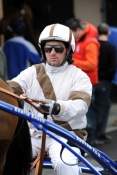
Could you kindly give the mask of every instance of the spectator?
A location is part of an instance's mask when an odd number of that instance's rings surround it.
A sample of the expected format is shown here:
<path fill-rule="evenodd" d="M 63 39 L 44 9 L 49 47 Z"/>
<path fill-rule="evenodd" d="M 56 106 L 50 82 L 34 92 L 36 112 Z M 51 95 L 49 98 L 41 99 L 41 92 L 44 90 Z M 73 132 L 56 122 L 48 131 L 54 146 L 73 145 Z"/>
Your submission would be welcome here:
<path fill-rule="evenodd" d="M 99 44 L 96 37 L 97 37 L 97 32 L 96 27 L 95 27 L 91 24 L 86 22 L 80 21 L 81 20 L 74 18 L 72 18 L 67 21 L 66 20 L 66 25 L 70 27 L 72 30 L 74 34 L 76 42 L 76 47 L 75 51 L 73 55 L 73 64 L 80 68 L 85 72 L 87 73 L 90 78 L 93 85 L 95 85 L 96 84 L 98 80 L 98 75 L 97 77 L 98 71 L 98 59 L 97 59 L 99 48 Z"/>
<path fill-rule="evenodd" d="M 97 87 L 96 86 L 97 109 L 97 113 L 96 132 L 96 143 L 102 144 L 107 142 L 111 140 L 111 137 L 106 134 L 106 129 L 108 121 L 109 113 L 111 105 L 110 92 L 111 87 L 111 83 L 115 74 L 116 66 L 116 59 L 117 57 L 116 50 L 115 46 L 111 44 L 108 40 L 109 34 L 109 28 L 108 24 L 104 23 L 100 23 L 102 24 L 99 24 L 97 28 L 98 28 L 99 40 L 100 45 L 99 60 L 99 69 L 98 73 L 99 77 L 99 83 Z"/>
<path fill-rule="evenodd" d="M 7 72 L 6 61 L 6 57 L 1 47 L 0 49 L 0 78 L 4 80 L 8 79 L 7 78 Z"/>
<path fill-rule="evenodd" d="M 85 22 L 80 20 L 76 18 L 72 18 L 66 21 L 66 25 L 70 27 L 72 30 L 74 34 L 76 42 L 76 47 L 75 51 L 73 55 L 73 64 L 83 70 L 89 77 L 92 83 L 93 87 L 93 92 L 91 104 L 87 114 L 88 123 L 87 125 L 88 137 L 88 141 L 91 145 L 95 137 L 94 133 L 95 127 L 96 106 L 95 89 L 98 82 L 98 63 L 99 47 L 99 43 L 97 39 L 97 31 L 96 27 L 88 22 Z"/>
<path fill-rule="evenodd" d="M 117 101 L 117 97 L 116 93 L 117 89 L 117 65 L 116 67 L 116 71 L 114 77 L 112 81 L 111 90 L 111 98 L 112 102 L 116 103 Z M 117 52 L 117 28 L 115 27 L 111 27 L 113 26 L 109 27 L 110 32 L 109 37 L 109 39 L 108 39 L 111 44 L 112 42 L 112 46 L 113 44 L 116 48 L 116 54 Z"/>
<path fill-rule="evenodd" d="M 26 39 L 25 35 L 27 30 L 29 30 L 27 25 L 22 14 L 20 14 L 17 12 L 12 15 L 7 19 L 3 19 L 3 21 L 6 20 L 4 28 L 4 33 L 8 35 L 9 37 L 5 42 L 3 46 L 3 50 L 6 56 L 7 66 L 7 71 L 8 79 L 10 79 L 16 76 L 17 75 L 23 70 L 30 65 L 38 63 L 42 62 L 41 61 L 41 59 L 40 54 L 35 47 L 30 41 Z"/>
<path fill-rule="evenodd" d="M 86 114 L 88 107 L 90 103 L 92 91 L 92 86 L 89 78 L 83 71 L 71 64 L 72 62 L 72 54 L 75 48 L 75 43 L 73 35 L 69 28 L 61 24 L 51 24 L 53 25 L 46 26 L 40 35 L 39 40 L 43 56 L 44 63 L 36 65 L 34 65 L 20 73 L 20 74 L 9 82 L 10 86 L 19 94 L 24 93 L 29 97 L 39 100 L 42 99 L 46 102 L 39 105 L 39 108 L 50 116 L 47 117 L 54 122 L 63 122 L 65 127 L 66 123 L 72 131 L 77 132 L 79 131 L 84 139 L 85 132 L 83 132 L 87 122 L 86 118 Z M 47 137 L 46 144 L 46 149 L 51 159 L 56 175 L 80 175 L 80 170 L 77 161 L 78 161 L 76 157 L 66 149 L 62 152 L 62 159 L 68 163 L 66 164 L 62 161 L 60 157 L 61 145 L 57 142 L 51 138 Z M 30 126 L 33 151 L 33 157 L 35 158 L 38 154 L 40 146 L 41 133 L 34 128 L 34 126 Z M 25 104 L 24 108 L 28 112 L 38 113 L 32 107 Z M 79 153 L 80 153 L 79 147 L 72 147 Z M 68 141 L 59 136 L 57 136 L 65 142 Z M 67 164 L 72 164 L 75 163 L 72 167 Z M 41 113 L 38 114 L 43 117 Z"/>

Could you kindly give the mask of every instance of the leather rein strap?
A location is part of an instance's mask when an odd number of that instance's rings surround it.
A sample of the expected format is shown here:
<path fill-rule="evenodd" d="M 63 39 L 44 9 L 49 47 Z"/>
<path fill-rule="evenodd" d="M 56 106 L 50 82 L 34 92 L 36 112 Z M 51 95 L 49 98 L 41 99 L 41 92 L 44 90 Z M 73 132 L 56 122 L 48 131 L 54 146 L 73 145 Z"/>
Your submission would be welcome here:
<path fill-rule="evenodd" d="M 37 100 L 26 97 L 20 96 L 10 91 L 0 87 L 0 92 L 1 92 L 8 95 L 13 97 L 18 100 L 21 100 L 26 102 L 32 106 L 39 112 L 43 114 L 44 114 L 44 111 L 40 109 L 38 105 L 35 105 L 41 103 L 46 103 L 42 100 Z"/>

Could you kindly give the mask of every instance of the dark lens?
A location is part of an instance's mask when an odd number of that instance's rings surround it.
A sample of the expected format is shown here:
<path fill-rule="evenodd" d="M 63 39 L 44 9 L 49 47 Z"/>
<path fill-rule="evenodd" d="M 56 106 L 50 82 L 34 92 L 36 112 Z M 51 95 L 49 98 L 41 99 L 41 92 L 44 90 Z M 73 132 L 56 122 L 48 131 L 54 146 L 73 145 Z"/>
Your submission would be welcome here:
<path fill-rule="evenodd" d="M 44 47 L 44 51 L 47 53 L 50 53 L 52 49 L 52 47 Z"/>
<path fill-rule="evenodd" d="M 55 47 L 54 48 L 57 53 L 63 53 L 64 49 L 65 48 L 61 46 L 57 47 L 59 46 Z"/>
<path fill-rule="evenodd" d="M 45 45 L 44 50 L 46 53 L 50 53 L 52 50 L 53 49 L 54 49 L 56 53 L 63 53 L 64 49 L 64 48 L 65 47 L 56 45 L 54 46 L 46 46 Z"/>

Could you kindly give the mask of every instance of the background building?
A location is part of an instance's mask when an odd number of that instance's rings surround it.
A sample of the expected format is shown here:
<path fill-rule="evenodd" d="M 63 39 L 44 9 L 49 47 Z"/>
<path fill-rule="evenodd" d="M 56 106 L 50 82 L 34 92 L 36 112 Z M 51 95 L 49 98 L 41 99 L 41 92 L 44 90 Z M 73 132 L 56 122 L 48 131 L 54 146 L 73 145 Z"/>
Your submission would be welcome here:
<path fill-rule="evenodd" d="M 33 24 L 35 31 L 41 31 L 43 27 L 47 24 L 54 22 L 63 22 L 70 17 L 75 16 L 91 22 L 97 25 L 98 24 L 102 21 L 106 21 L 109 25 L 113 26 L 117 26 L 117 15 L 116 11 L 117 7 L 117 1 L 113 0 L 19 0 L 0 0 L 3 3 L 4 15 L 8 15 L 9 11 L 9 9 L 14 7 L 19 8 L 21 8 L 22 4 L 26 3 L 27 4 L 31 7 L 33 14 Z M 2 8 L 0 4 L 0 9 L 2 9 Z"/>

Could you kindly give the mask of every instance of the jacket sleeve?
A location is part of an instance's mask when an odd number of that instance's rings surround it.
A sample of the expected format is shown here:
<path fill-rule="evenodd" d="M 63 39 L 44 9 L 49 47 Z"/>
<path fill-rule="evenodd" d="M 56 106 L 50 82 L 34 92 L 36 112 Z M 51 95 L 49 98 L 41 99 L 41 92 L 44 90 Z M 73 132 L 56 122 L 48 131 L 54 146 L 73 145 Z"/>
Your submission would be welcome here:
<path fill-rule="evenodd" d="M 85 73 L 81 71 L 80 78 L 80 80 L 77 76 L 77 74 L 74 78 L 74 83 L 69 96 L 68 99 L 69 100 L 57 100 L 57 101 L 61 106 L 61 110 L 58 116 L 56 116 L 56 118 L 59 117 L 64 121 L 68 121 L 75 117 L 76 118 L 80 117 L 85 116 L 88 110 L 88 108 L 90 104 L 92 92 L 92 85 L 89 78 Z"/>
<path fill-rule="evenodd" d="M 32 83 L 32 80 L 35 73 L 35 69 L 34 66 L 30 66 L 32 67 L 29 67 L 23 71 L 17 76 L 11 80 L 7 82 L 9 83 L 9 85 L 13 88 L 14 92 L 19 95 L 23 93 L 26 93 L 27 89 L 29 89 Z"/>

